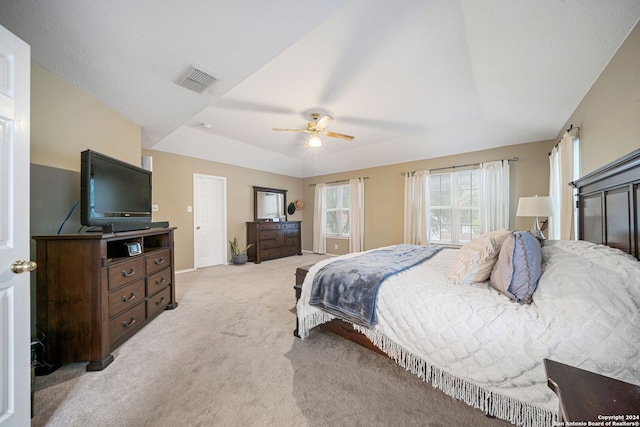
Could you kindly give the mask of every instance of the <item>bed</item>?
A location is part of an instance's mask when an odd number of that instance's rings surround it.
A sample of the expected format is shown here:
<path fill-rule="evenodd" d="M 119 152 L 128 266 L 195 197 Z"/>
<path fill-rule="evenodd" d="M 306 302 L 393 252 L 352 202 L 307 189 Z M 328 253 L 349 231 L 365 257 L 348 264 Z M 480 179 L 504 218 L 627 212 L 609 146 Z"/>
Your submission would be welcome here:
<path fill-rule="evenodd" d="M 543 361 L 547 358 L 634 384 L 640 384 L 640 264 L 638 260 L 640 220 L 640 149 L 572 183 L 578 191 L 580 241 L 546 241 L 536 249 L 524 232 L 505 232 L 483 236 L 485 240 L 460 250 L 443 248 L 414 266 L 399 269 L 381 283 L 375 302 L 375 324 L 369 325 L 351 317 L 345 323 L 339 311 L 331 310 L 317 302 L 318 285 L 314 285 L 333 263 L 353 263 L 380 249 L 324 260 L 310 267 L 302 285 L 297 306 L 297 333 L 305 340 L 315 327 L 325 324 L 348 325 L 347 335 L 363 337 L 402 366 L 449 395 L 494 416 L 520 426 L 549 426 L 557 422 L 558 398 L 547 385 Z M 464 251 L 468 255 L 480 250 L 485 259 L 488 252 L 485 242 L 492 240 L 494 260 L 472 271 L 475 280 L 460 280 L 458 273 Z M 515 271 L 526 271 L 528 278 L 520 279 L 525 285 L 517 289 L 501 286 L 505 268 L 515 284 Z M 529 257 L 526 268 L 516 267 L 515 255 L 508 257 L 501 252 L 516 253 L 519 249 Z M 489 280 L 478 281 L 489 269 Z"/>

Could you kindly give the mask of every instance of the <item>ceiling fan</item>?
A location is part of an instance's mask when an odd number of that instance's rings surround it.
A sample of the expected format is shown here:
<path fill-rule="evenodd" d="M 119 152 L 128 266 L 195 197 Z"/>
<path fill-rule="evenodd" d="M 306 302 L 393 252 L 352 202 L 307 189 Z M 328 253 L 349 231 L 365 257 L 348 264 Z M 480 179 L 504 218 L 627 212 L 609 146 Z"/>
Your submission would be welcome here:
<path fill-rule="evenodd" d="M 321 147 L 322 142 L 318 135 L 324 135 L 329 137 L 342 139 L 350 141 L 354 139 L 353 136 L 327 131 L 325 129 L 333 120 L 331 116 L 323 115 L 322 117 L 317 113 L 312 113 L 311 115 L 312 121 L 308 123 L 305 129 L 292 129 L 274 128 L 273 131 L 296 132 L 303 132 L 308 133 L 311 135 L 305 143 L 305 147 Z"/>

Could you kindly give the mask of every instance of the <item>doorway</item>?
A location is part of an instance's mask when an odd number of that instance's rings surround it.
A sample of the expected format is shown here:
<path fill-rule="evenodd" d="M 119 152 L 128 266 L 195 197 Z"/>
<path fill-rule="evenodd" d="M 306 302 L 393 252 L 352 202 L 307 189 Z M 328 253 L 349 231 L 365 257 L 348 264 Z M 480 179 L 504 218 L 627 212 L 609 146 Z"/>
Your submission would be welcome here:
<path fill-rule="evenodd" d="M 228 263 L 226 257 L 227 253 L 226 178 L 199 174 L 194 174 L 194 193 L 193 197 L 194 209 L 194 265 L 195 269 Z"/>

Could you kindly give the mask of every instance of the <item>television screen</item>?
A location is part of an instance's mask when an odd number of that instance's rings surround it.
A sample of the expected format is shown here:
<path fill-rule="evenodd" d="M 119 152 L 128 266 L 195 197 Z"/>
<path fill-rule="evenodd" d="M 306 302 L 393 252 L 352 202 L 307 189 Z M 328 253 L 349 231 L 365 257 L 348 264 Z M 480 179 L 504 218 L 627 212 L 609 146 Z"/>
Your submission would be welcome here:
<path fill-rule="evenodd" d="M 99 226 L 128 223 L 133 224 L 150 222 L 152 215 L 152 173 L 144 169 L 90 150 L 81 153 L 81 223 L 86 226 Z"/>

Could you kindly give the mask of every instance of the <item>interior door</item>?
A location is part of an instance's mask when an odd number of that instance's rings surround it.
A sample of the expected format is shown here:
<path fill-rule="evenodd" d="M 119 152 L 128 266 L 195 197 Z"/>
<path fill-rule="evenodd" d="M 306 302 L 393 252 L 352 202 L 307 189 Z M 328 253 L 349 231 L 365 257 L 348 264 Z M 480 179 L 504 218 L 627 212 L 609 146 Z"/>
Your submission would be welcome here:
<path fill-rule="evenodd" d="M 227 248 L 226 223 L 226 178 L 198 174 L 194 174 L 194 216 L 195 268 L 201 268 L 226 263 Z"/>
<path fill-rule="evenodd" d="M 30 47 L 0 25 L 0 375 L 2 384 L 0 390 L 0 426 L 24 426 L 30 424 L 30 280 L 28 272 L 36 267 L 28 261 L 30 255 L 29 214 L 30 86 Z"/>

